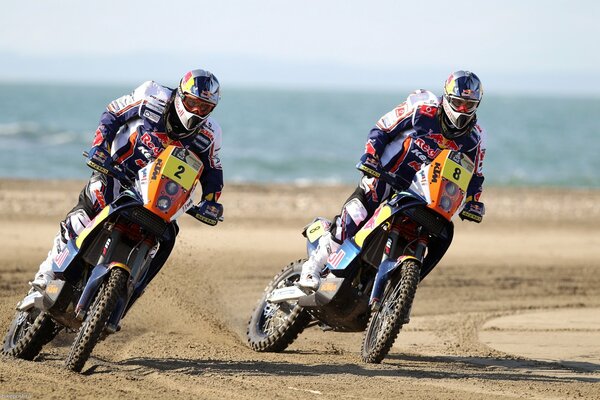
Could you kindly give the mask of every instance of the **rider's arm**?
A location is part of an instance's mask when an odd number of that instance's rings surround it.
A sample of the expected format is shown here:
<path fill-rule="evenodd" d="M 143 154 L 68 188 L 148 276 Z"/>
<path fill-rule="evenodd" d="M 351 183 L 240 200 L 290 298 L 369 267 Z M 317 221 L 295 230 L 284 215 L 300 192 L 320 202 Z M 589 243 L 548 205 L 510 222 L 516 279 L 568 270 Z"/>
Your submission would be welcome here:
<path fill-rule="evenodd" d="M 96 131 L 93 146 L 99 146 L 104 148 L 109 151 L 111 144 L 120 128 L 129 120 L 138 116 L 141 108 L 147 96 L 146 95 L 153 85 L 157 85 L 155 82 L 149 81 L 136 88 L 132 93 L 123 96 L 109 103 L 103 114 L 101 115 L 99 125 Z"/>
<path fill-rule="evenodd" d="M 484 176 L 483 171 L 483 165 L 486 149 L 486 133 L 479 125 L 475 125 L 475 129 L 480 139 L 474 151 L 474 156 L 475 170 L 468 187 L 466 201 L 478 201 L 482 193 L 483 189 Z"/>
<path fill-rule="evenodd" d="M 221 147 L 221 128 L 214 120 L 209 119 L 210 124 L 198 135 L 206 134 L 212 137 L 212 141 L 207 148 L 202 149 L 198 146 L 196 152 L 205 166 L 200 178 L 200 182 L 202 187 L 203 199 L 213 201 L 218 201 L 223 185 L 223 173 L 219 154 Z"/>
<path fill-rule="evenodd" d="M 476 147 L 473 150 L 473 154 L 469 154 L 475 160 L 475 169 L 468 187 L 466 195 L 464 207 L 459 214 L 460 218 L 479 223 L 481 222 L 485 213 L 485 207 L 483 203 L 479 201 L 482 193 L 482 188 L 484 180 L 483 169 L 483 161 L 485 154 L 485 133 L 478 124 L 474 128 L 479 136 L 479 140 Z"/>
<path fill-rule="evenodd" d="M 223 174 L 219 156 L 221 144 L 221 130 L 219 125 L 211 118 L 208 120 L 198 133 L 190 148 L 199 157 L 203 164 L 204 168 L 200 177 L 200 183 L 202 187 L 202 201 L 196 206 L 194 206 L 187 212 L 200 221 L 210 225 L 215 225 L 222 220 L 223 212 L 223 206 L 218 202 L 223 185 Z"/>
<path fill-rule="evenodd" d="M 412 117 L 414 109 L 406 101 L 386 114 L 378 120 L 375 126 L 369 133 L 367 142 L 365 146 L 365 154 L 368 154 L 380 160 L 386 146 L 395 138 L 398 133 L 403 131 L 412 126 Z"/>

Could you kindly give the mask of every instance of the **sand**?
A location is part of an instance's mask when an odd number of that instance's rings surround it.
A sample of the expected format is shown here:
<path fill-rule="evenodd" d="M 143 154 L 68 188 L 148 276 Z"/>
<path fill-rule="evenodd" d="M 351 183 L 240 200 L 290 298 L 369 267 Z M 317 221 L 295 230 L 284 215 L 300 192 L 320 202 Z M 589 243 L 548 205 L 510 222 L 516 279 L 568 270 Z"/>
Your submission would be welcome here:
<path fill-rule="evenodd" d="M 582 190 L 488 188 L 484 196 L 488 212 L 482 225 L 457 221 L 454 243 L 441 264 L 419 285 L 410 322 L 401 332 L 390 354 L 380 366 L 361 363 L 358 353 L 363 335 L 326 332 L 310 327 L 282 354 L 258 354 L 245 345 L 245 326 L 252 309 L 270 278 L 289 262 L 304 257 L 305 245 L 300 231 L 315 215 L 333 216 L 353 188 L 345 186 L 319 187 L 231 185 L 224 189 L 225 222 L 213 228 L 183 217 L 179 241 L 170 260 L 122 324 L 123 330 L 99 344 L 81 374 L 68 373 L 62 366 L 74 335 L 62 334 L 32 362 L 0 357 L 0 398 L 111 398 L 146 399 L 151 398 L 306 399 L 376 399 L 399 398 L 424 399 L 600 399 L 600 191 Z M 13 316 L 15 304 L 28 289 L 27 284 L 47 252 L 62 216 L 74 205 L 83 182 L 0 180 L 0 331 L 4 334 Z"/>

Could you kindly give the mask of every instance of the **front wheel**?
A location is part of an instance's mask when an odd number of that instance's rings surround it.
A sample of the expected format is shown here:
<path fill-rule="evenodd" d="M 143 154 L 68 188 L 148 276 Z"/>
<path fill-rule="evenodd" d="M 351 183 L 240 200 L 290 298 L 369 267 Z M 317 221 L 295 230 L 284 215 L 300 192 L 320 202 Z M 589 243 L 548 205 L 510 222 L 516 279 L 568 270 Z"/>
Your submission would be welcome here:
<path fill-rule="evenodd" d="M 67 368 L 76 372 L 80 372 L 104 330 L 107 322 L 116 306 L 118 299 L 125 293 L 128 277 L 128 273 L 119 268 L 113 268 L 107 281 L 102 284 L 88 313 L 73 343 L 66 361 Z"/>
<path fill-rule="evenodd" d="M 248 345 L 257 352 L 279 352 L 285 350 L 298 336 L 310 322 L 312 318 L 308 312 L 298 305 L 296 301 L 283 302 L 275 304 L 269 302 L 265 299 L 275 289 L 294 285 L 299 279 L 304 260 L 298 260 L 285 267 L 279 274 L 275 276 L 266 288 L 262 298 L 253 312 L 248 323 L 247 333 Z"/>
<path fill-rule="evenodd" d="M 380 309 L 372 313 L 364 336 L 361 356 L 363 361 L 369 363 L 380 363 L 390 350 L 401 328 L 409 316 L 410 311 L 420 277 L 420 269 L 419 264 L 413 260 L 406 260 L 399 268 L 399 272 L 390 279 L 382 297 Z"/>
<path fill-rule="evenodd" d="M 57 332 L 57 328 L 55 324 L 48 314 L 35 308 L 24 311 L 18 311 L 15 316 L 10 326 L 4 341 L 2 353 L 10 356 L 27 360 L 33 360 L 39 353 L 44 345 L 52 340 L 55 336 Z"/>

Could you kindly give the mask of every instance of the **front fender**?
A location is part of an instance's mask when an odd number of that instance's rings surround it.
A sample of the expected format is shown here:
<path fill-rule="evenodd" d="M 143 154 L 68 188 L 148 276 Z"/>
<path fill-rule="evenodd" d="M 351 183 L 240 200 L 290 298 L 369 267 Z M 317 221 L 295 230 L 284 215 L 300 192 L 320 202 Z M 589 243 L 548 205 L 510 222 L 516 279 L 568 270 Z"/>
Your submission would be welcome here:
<path fill-rule="evenodd" d="M 405 260 L 409 259 L 413 259 L 420 262 L 418 259 L 412 256 L 402 256 L 398 260 L 392 259 L 388 259 L 381 263 L 377 272 L 374 282 L 373 287 L 370 298 L 369 305 L 371 305 L 375 302 L 379 302 L 385 288 L 385 286 L 390 276 Z"/>
<path fill-rule="evenodd" d="M 92 300 L 103 282 L 112 268 L 121 268 L 130 274 L 130 269 L 124 264 L 116 262 L 113 262 L 109 264 L 99 264 L 93 269 L 75 309 L 75 313 L 78 319 L 82 320 Z"/>

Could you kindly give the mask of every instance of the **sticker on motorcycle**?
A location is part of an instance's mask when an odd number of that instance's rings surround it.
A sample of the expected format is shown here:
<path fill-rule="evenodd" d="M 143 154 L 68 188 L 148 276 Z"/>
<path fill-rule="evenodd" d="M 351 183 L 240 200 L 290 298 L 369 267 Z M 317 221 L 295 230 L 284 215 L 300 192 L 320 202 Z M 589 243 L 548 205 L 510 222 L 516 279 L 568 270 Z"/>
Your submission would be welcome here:
<path fill-rule="evenodd" d="M 389 206 L 385 205 L 376 210 L 375 212 L 368 222 L 363 226 L 359 232 L 355 235 L 354 240 L 357 245 L 362 248 L 365 240 L 381 223 L 390 217 L 392 213 L 392 210 Z"/>
<path fill-rule="evenodd" d="M 308 239 L 310 243 L 313 243 L 317 240 L 325 233 L 325 229 L 322 223 L 319 219 L 318 221 L 316 221 L 308 227 L 306 231 L 307 239 Z"/>

